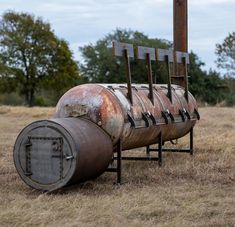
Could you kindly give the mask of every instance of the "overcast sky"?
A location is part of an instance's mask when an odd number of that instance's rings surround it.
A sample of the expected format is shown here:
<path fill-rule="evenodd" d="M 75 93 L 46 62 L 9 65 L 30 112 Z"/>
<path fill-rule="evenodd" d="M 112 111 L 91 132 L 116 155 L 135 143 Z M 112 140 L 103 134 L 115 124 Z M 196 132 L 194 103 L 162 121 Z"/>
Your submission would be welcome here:
<path fill-rule="evenodd" d="M 143 32 L 151 37 L 162 38 L 173 41 L 173 0 L 130 0 L 126 1 L 122 0 L 0 0 L 0 12 L 1 16 L 6 10 L 11 10 L 28 12 L 43 17 L 43 19 L 51 23 L 53 29 L 58 36 L 68 41 L 76 59 L 79 59 L 79 52 L 78 47 L 91 42 L 93 43 L 118 27 L 136 30 Z M 229 32 L 235 31 L 235 0 L 188 0 L 189 6 L 189 49 L 197 53 L 202 61 L 206 63 L 206 69 L 212 68 L 216 70 L 215 59 L 215 44 L 222 42 Z"/>

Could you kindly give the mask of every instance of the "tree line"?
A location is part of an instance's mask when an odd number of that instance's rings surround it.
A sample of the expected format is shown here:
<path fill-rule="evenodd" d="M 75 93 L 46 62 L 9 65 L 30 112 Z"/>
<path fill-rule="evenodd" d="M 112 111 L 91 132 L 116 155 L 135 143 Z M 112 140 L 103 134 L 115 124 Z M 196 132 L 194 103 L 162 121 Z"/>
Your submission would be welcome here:
<path fill-rule="evenodd" d="M 125 65 L 122 58 L 114 58 L 112 52 L 112 40 L 131 43 L 135 45 L 139 45 L 158 48 L 172 48 L 172 42 L 162 39 L 154 38 L 150 38 L 142 32 L 122 29 L 117 29 L 95 43 L 86 45 L 80 48 L 84 62 L 80 63 L 75 61 L 66 41 L 57 37 L 51 27 L 49 23 L 28 13 L 19 13 L 10 11 L 4 13 L 0 21 L 0 103 L 17 105 L 24 104 L 29 106 L 40 105 L 55 105 L 62 94 L 71 87 L 84 83 L 122 83 L 126 82 L 125 75 Z M 225 75 L 221 76 L 219 72 L 212 70 L 208 72 L 201 69 L 204 64 L 194 52 L 190 53 L 189 79 L 190 85 L 190 91 L 195 95 L 198 100 L 212 105 L 223 102 L 226 105 L 235 105 L 235 31 L 227 36 L 223 43 L 216 45 L 217 63 L 218 69 L 222 69 L 226 71 Z M 132 74 L 133 83 L 147 83 L 146 69 L 144 61 L 131 60 Z M 166 83 L 167 77 L 167 70 L 164 64 L 153 64 L 153 71 L 154 79 L 159 83 Z"/>

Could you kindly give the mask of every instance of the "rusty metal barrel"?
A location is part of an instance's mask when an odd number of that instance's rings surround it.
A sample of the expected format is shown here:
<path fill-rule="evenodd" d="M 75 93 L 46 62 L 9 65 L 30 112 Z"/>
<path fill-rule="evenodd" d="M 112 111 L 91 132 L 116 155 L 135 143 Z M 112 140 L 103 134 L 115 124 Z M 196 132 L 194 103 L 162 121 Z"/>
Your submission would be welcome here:
<path fill-rule="evenodd" d="M 188 92 L 188 102 L 185 96 L 185 89 L 177 85 L 172 85 L 172 102 L 168 96 L 167 85 L 153 85 L 153 94 L 155 102 L 153 104 L 149 98 L 149 90 L 147 85 L 132 85 L 133 101 L 133 105 L 130 104 L 127 94 L 128 90 L 126 85 L 120 84 L 85 84 L 73 88 L 64 94 L 57 104 L 55 118 L 68 117 L 85 117 L 101 127 L 106 132 L 110 135 L 114 147 L 118 140 L 122 140 L 122 145 L 124 150 L 150 145 L 156 143 L 159 134 L 161 131 L 163 141 L 168 141 L 176 139 L 186 135 L 195 124 L 198 116 L 196 101 L 192 95 Z"/>
<path fill-rule="evenodd" d="M 107 133 L 95 124 L 85 119 L 77 118 L 59 118 L 61 119 L 56 119 L 37 121 L 29 125 L 22 130 L 17 139 L 14 148 L 14 160 L 16 168 L 23 181 L 33 188 L 45 191 L 52 191 L 67 185 L 84 181 L 95 178 L 104 172 L 108 166 L 112 158 L 112 151 L 113 149 L 111 140 Z"/>

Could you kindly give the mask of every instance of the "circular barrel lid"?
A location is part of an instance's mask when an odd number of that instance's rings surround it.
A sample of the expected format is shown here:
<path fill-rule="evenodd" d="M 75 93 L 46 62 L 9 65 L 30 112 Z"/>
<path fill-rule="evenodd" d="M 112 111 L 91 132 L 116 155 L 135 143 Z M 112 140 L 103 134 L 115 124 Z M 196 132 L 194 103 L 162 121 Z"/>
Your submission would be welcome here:
<path fill-rule="evenodd" d="M 17 171 L 25 183 L 34 188 L 47 191 L 53 191 L 66 185 L 73 176 L 76 167 L 77 149 L 71 136 L 67 130 L 59 124 L 53 121 L 47 120 L 35 122 L 29 125 L 22 130 L 17 139 L 14 148 L 14 160 Z"/>

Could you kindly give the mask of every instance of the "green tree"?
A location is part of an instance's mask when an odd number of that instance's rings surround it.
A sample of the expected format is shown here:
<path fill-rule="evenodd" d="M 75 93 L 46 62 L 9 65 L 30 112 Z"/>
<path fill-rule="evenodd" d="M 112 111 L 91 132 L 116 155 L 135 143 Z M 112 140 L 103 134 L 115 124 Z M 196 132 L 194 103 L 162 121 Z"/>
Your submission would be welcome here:
<path fill-rule="evenodd" d="M 226 104 L 229 106 L 231 106 L 235 105 L 235 78 L 230 76 L 230 77 L 228 76 L 226 77 L 224 77 L 224 81 L 227 88 L 226 92 L 227 92 L 225 100 L 226 100 Z"/>
<path fill-rule="evenodd" d="M 40 88 L 40 86 L 45 85 L 45 81 L 47 81 L 47 86 L 51 85 L 51 88 L 55 90 L 59 93 L 63 90 L 74 85 L 79 80 L 77 64 L 73 60 L 71 51 L 70 51 L 66 42 L 56 37 L 50 26 L 50 24 L 45 22 L 40 18 L 36 18 L 32 15 L 25 13 L 18 13 L 11 11 L 3 14 L 0 24 L 0 76 L 7 80 L 10 79 L 16 81 L 21 94 L 24 95 L 26 103 L 30 106 L 34 105 L 35 94 Z"/>
<path fill-rule="evenodd" d="M 221 78 L 219 73 L 215 71 L 211 70 L 210 70 L 206 77 L 204 79 L 204 86 L 203 88 L 204 90 L 202 94 L 202 100 L 213 105 L 221 102 L 225 100 L 228 90 L 223 78 Z"/>
<path fill-rule="evenodd" d="M 207 75 L 208 74 L 204 71 L 203 71 L 201 67 L 205 65 L 203 62 L 201 62 L 199 58 L 195 53 L 191 52 L 190 55 L 189 75 L 190 76 L 189 81 L 189 88 L 190 92 L 198 98 L 202 100 L 203 98 L 202 96 L 205 90 L 205 79 Z"/>
<path fill-rule="evenodd" d="M 153 39 L 140 32 L 136 31 L 121 29 L 116 29 L 115 31 L 107 35 L 102 39 L 97 41 L 94 45 L 90 44 L 80 48 L 84 61 L 80 68 L 82 73 L 87 77 L 89 81 L 93 82 L 114 83 L 120 83 L 126 81 L 125 72 L 125 65 L 122 58 L 117 58 L 113 57 L 112 48 L 111 44 L 113 40 L 131 43 L 135 45 L 139 45 L 151 47 L 155 47 L 169 49 L 172 45 L 170 41 L 158 39 Z M 147 81 L 146 69 L 144 61 L 139 61 L 135 59 L 131 59 L 132 83 L 146 83 Z M 166 70 L 164 64 L 160 64 L 160 67 L 156 67 L 156 64 L 153 64 L 153 71 L 157 78 L 156 78 L 159 83 L 166 81 Z"/>
<path fill-rule="evenodd" d="M 229 76 L 235 76 L 235 32 L 231 32 L 233 33 L 229 33 L 229 34 L 224 40 L 222 44 L 217 44 L 216 47 L 216 53 L 218 56 L 217 61 L 217 65 L 218 67 L 223 69 L 226 70 L 226 75 Z"/>
<path fill-rule="evenodd" d="M 78 71 L 78 67 L 76 63 L 75 63 L 73 59 L 72 54 L 68 47 L 68 43 L 64 40 L 58 40 L 58 44 L 56 49 L 56 53 L 52 55 L 51 62 L 51 66 L 48 70 L 48 72 L 49 76 L 42 81 L 42 87 L 47 90 L 51 90 L 49 89 L 54 88 L 54 98 L 56 102 L 60 96 L 64 94 L 67 90 L 76 85 L 79 83 L 82 83 L 86 81 L 86 80 L 79 76 Z"/>

